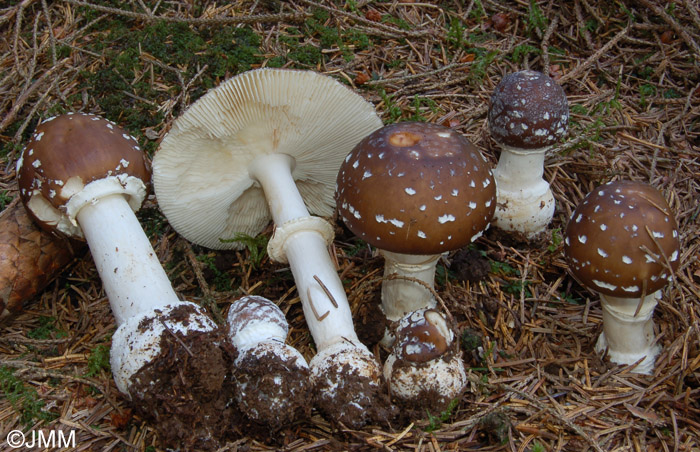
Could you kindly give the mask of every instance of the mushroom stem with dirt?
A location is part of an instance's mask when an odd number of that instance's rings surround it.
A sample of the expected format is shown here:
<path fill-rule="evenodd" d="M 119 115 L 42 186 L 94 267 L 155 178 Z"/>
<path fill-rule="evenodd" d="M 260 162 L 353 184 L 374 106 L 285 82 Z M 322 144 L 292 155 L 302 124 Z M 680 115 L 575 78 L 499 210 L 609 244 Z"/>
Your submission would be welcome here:
<path fill-rule="evenodd" d="M 501 154 L 497 165 L 493 171 L 498 193 L 498 201 L 493 225 L 503 230 L 524 234 L 526 238 L 531 238 L 544 231 L 553 217 L 555 202 L 548 182 L 543 179 L 545 153 L 566 134 L 569 114 L 566 96 L 561 86 L 547 75 L 531 70 L 525 70 L 506 75 L 495 89 L 491 97 L 488 115 L 488 123 L 491 136 L 501 147 Z"/>
<path fill-rule="evenodd" d="M 235 301 L 230 307 L 227 318 L 228 336 L 238 353 L 234 363 L 234 371 L 238 388 L 236 394 L 239 406 L 249 418 L 274 430 L 287 426 L 293 422 L 308 418 L 310 414 L 312 392 L 309 367 L 305 359 L 296 349 L 285 343 L 289 328 L 283 312 L 271 301 L 259 296 L 245 296 Z"/>
<path fill-rule="evenodd" d="M 422 308 L 404 316 L 396 325 L 396 340 L 392 347 L 392 351 L 384 364 L 384 375 L 390 387 L 392 396 L 396 397 L 401 405 L 409 409 L 419 411 L 422 415 L 426 410 L 431 413 L 440 413 L 446 410 L 450 403 L 461 395 L 466 386 L 467 380 L 466 372 L 453 331 L 445 317 L 434 308 Z"/>
<path fill-rule="evenodd" d="M 653 311 L 662 295 L 661 291 L 670 281 L 679 264 L 680 245 L 676 221 L 667 202 L 658 190 L 643 182 L 615 181 L 601 186 L 590 192 L 576 208 L 566 228 L 564 252 L 572 274 L 582 285 L 599 294 L 602 308 L 603 330 L 595 346 L 596 351 L 607 355 L 612 362 L 625 365 L 637 364 L 631 372 L 651 375 L 661 346 L 654 340 Z"/>
<path fill-rule="evenodd" d="M 195 102 L 173 125 L 154 158 L 154 187 L 162 210 L 176 231 L 192 242 L 215 249 L 240 248 L 239 236 L 257 236 L 272 219 L 276 227 L 268 245 L 268 253 L 275 262 L 289 263 L 302 304 L 305 317 L 318 351 L 310 363 L 318 407 L 330 418 L 355 428 L 383 415 L 379 399 L 383 393 L 380 365 L 355 334 L 347 297 L 328 250 L 333 238 L 333 226 L 321 217 L 333 214 L 333 183 L 343 158 L 360 139 L 382 126 L 373 106 L 333 79 L 310 71 L 260 69 L 243 73 L 226 81 Z"/>
<path fill-rule="evenodd" d="M 142 382 L 142 372 L 157 365 L 163 337 L 178 336 L 180 342 L 187 343 L 189 337 L 215 333 L 218 329 L 200 307 L 192 303 L 180 301 L 159 261 L 134 212 L 139 209 L 147 193 L 150 171 L 143 153 L 136 140 L 112 122 L 92 114 L 67 114 L 48 119 L 40 124 L 18 160 L 17 169 L 21 197 L 28 211 L 41 227 L 76 238 L 84 238 L 87 242 L 118 326 L 113 336 L 110 356 L 112 372 L 118 389 L 138 404 L 157 395 L 149 393 L 151 381 Z"/>
<path fill-rule="evenodd" d="M 339 214 L 346 225 L 358 237 L 379 249 L 385 259 L 384 280 L 382 284 L 382 309 L 389 322 L 396 322 L 406 314 L 421 308 L 435 307 L 436 301 L 432 294 L 437 261 L 443 253 L 466 246 L 478 238 L 488 226 L 495 210 L 496 190 L 491 170 L 477 148 L 457 132 L 441 125 L 412 122 L 405 122 L 385 126 L 366 137 L 348 154 L 339 171 L 336 186 L 336 202 Z M 394 341 L 388 329 L 382 342 L 386 347 Z"/>

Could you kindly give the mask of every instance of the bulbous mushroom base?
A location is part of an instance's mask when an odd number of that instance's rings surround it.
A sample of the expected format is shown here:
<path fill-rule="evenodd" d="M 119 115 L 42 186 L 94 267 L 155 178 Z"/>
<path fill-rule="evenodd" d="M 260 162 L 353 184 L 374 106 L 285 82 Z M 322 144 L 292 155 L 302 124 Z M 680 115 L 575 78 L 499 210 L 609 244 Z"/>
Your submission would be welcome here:
<path fill-rule="evenodd" d="M 238 352 L 240 356 L 235 360 L 234 375 L 238 385 L 237 401 L 242 412 L 252 420 L 265 426 L 274 431 L 293 422 L 305 419 L 310 416 L 312 394 L 309 382 L 310 370 L 304 358 L 297 350 L 278 341 L 270 340 L 256 344 L 253 348 Z"/>
<path fill-rule="evenodd" d="M 379 364 L 373 355 L 363 345 L 342 340 L 324 348 L 312 359 L 310 364 L 316 407 L 330 420 L 341 423 L 352 429 L 360 428 L 368 422 L 379 421 L 387 421 L 394 416 L 394 408 L 389 401 Z"/>
<path fill-rule="evenodd" d="M 406 409 L 424 414 L 427 410 L 432 414 L 438 414 L 446 410 L 452 401 L 461 396 L 467 386 L 467 376 L 461 354 L 451 351 L 435 359 L 419 363 L 401 360 L 395 354 L 391 354 L 387 359 L 384 366 L 384 376 L 390 388 L 391 395 L 398 400 L 398 404 Z"/>
<path fill-rule="evenodd" d="M 642 360 L 631 372 L 648 375 L 653 373 L 656 358 L 660 352 L 661 348 L 658 344 L 654 344 L 653 312 L 661 295 L 660 290 L 650 295 L 646 296 L 640 307 L 640 299 L 616 297 L 600 294 L 603 313 L 603 331 L 599 337 L 595 346 L 595 351 L 602 354 L 607 351 L 607 357 L 611 362 L 621 365 L 631 365 Z"/>
<path fill-rule="evenodd" d="M 502 230 L 515 232 L 524 234 L 528 238 L 532 238 L 545 231 L 553 216 L 555 208 L 555 201 L 549 185 L 545 180 L 541 180 L 533 187 L 516 190 L 507 190 L 498 188 L 498 200 L 493 221 L 494 226 Z"/>
<path fill-rule="evenodd" d="M 631 353 L 620 352 L 611 349 L 604 332 L 599 337 L 594 348 L 597 353 L 602 354 L 607 351 L 607 356 L 610 361 L 619 365 L 631 365 L 642 360 L 631 372 L 645 375 L 649 375 L 653 374 L 656 358 L 661 351 L 661 347 L 657 345 L 651 346 L 637 352 Z"/>
<path fill-rule="evenodd" d="M 210 332 L 218 328 L 199 306 L 189 302 L 170 303 L 153 311 L 145 312 L 130 318 L 119 326 L 113 336 L 110 357 L 112 371 L 118 389 L 125 395 L 129 395 L 133 376 L 146 365 L 150 364 L 161 352 L 161 342 L 164 335 L 179 335 L 186 336 L 192 332 Z"/>
<path fill-rule="evenodd" d="M 203 309 L 193 303 L 177 302 L 132 318 L 121 325 L 113 336 L 111 363 L 118 388 L 127 395 L 138 414 L 151 421 L 157 431 L 159 439 L 165 446 L 185 450 L 216 450 L 234 433 L 242 418 L 235 403 L 235 386 L 231 378 L 235 351 L 225 338 L 224 333 L 204 313 Z"/>
<path fill-rule="evenodd" d="M 543 178 L 544 160 L 548 147 L 529 150 L 521 150 L 506 146 L 502 146 L 502 151 L 497 165 L 493 172 L 497 190 L 497 204 L 493 220 L 493 225 L 501 230 L 523 234 L 526 238 L 531 239 L 544 231 L 553 217 L 555 206 L 555 201 L 549 185 Z"/>

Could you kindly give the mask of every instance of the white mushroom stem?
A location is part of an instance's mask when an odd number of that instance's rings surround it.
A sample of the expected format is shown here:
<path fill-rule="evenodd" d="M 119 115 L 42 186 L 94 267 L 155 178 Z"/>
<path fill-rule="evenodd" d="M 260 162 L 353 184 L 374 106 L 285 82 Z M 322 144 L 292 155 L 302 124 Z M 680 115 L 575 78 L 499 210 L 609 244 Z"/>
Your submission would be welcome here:
<path fill-rule="evenodd" d="M 110 303 L 116 321 L 119 326 L 112 338 L 110 360 L 115 383 L 122 393 L 129 395 L 133 377 L 147 364 L 159 355 L 161 334 L 186 334 L 197 331 L 213 331 L 217 327 L 198 305 L 179 300 L 151 245 L 124 194 L 107 192 L 98 195 L 94 190 L 92 200 L 77 207 L 76 219 L 84 234 Z M 86 186 L 80 194 L 83 199 L 89 199 L 93 183 L 99 188 L 104 185 L 97 181 Z M 180 306 L 187 310 L 172 320 L 168 314 Z"/>
<path fill-rule="evenodd" d="M 630 365 L 642 360 L 632 372 L 650 375 L 653 371 L 656 357 L 660 351 L 661 347 L 654 343 L 653 318 L 653 312 L 662 294 L 658 291 L 645 297 L 640 307 L 640 298 L 622 298 L 600 294 L 603 313 L 603 332 L 598 339 L 595 349 L 598 353 L 602 353 L 607 349 L 608 356 L 611 362 L 623 365 Z"/>
<path fill-rule="evenodd" d="M 383 312 L 388 320 L 395 322 L 399 320 L 408 313 L 423 308 L 430 308 L 435 307 L 436 301 L 430 290 L 434 288 L 434 279 L 437 262 L 441 255 L 411 255 L 380 250 L 385 259 L 384 274 L 385 278 L 395 275 L 392 279 L 385 279 L 382 284 L 381 293 L 381 304 Z M 389 346 L 393 341 L 393 337 L 388 330 L 382 340 L 382 344 Z M 424 285 L 409 279 L 415 279 L 426 283 Z"/>
<path fill-rule="evenodd" d="M 493 173 L 497 188 L 497 206 L 494 217 L 494 225 L 503 230 L 521 232 L 530 238 L 545 230 L 554 215 L 555 201 L 549 185 L 543 178 L 545 155 L 548 147 L 536 150 L 523 151 L 506 146 L 502 146 L 502 151 L 497 165 Z"/>
<path fill-rule="evenodd" d="M 79 211 L 76 218 L 86 238 L 118 325 L 142 312 L 150 312 L 161 306 L 180 302 L 150 243 L 132 209 L 122 194 L 115 194 L 103 197 L 91 203 L 85 204 Z"/>
<path fill-rule="evenodd" d="M 290 156 L 279 154 L 271 154 L 255 160 L 248 168 L 251 176 L 260 183 L 263 188 L 273 219 L 277 227 L 269 249 L 272 257 L 278 256 L 277 260 L 285 259 L 289 262 L 295 281 L 309 329 L 319 350 L 343 339 L 359 344 L 358 338 L 354 330 L 351 313 L 345 292 L 327 248 L 329 237 L 322 225 L 325 221 L 315 217 L 311 218 L 292 176 L 295 161 Z"/>

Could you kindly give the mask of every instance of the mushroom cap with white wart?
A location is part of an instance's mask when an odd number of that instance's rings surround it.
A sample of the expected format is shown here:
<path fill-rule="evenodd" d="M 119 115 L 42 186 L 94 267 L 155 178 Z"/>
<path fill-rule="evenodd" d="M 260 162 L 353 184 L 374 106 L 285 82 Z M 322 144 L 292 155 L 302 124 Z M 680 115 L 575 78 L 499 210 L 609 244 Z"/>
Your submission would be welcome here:
<path fill-rule="evenodd" d="M 174 122 L 154 158 L 154 187 L 160 207 L 176 231 L 192 242 L 214 249 L 241 248 L 242 243 L 230 240 L 241 234 L 256 237 L 272 219 L 262 187 L 249 174 L 248 167 L 258 157 L 275 153 L 286 154 L 294 159 L 293 177 L 310 214 L 329 217 L 333 212 L 333 194 L 335 177 L 342 160 L 357 142 L 382 125 L 372 104 L 332 78 L 310 71 L 275 69 L 257 69 L 240 74 L 226 81 L 199 99 Z"/>
<path fill-rule="evenodd" d="M 494 214 L 496 202 L 496 189 L 491 169 L 476 147 L 458 132 L 437 124 L 406 122 L 388 125 L 372 133 L 359 143 L 345 158 L 338 174 L 336 193 L 336 202 L 340 216 L 354 234 L 380 249 L 403 254 L 437 254 L 462 247 L 477 239 L 488 226 Z"/>
<path fill-rule="evenodd" d="M 566 134 L 569 116 L 568 102 L 562 87 L 547 75 L 531 70 L 525 70 L 506 75 L 496 87 L 491 97 L 488 118 L 491 137 L 503 145 L 524 150 L 533 150 L 554 145 Z"/>
<path fill-rule="evenodd" d="M 238 390 L 236 396 L 240 408 L 250 419 L 266 425 L 270 429 L 275 430 L 297 420 L 309 417 L 312 397 L 309 366 L 302 355 L 295 349 L 285 343 L 288 331 L 288 325 L 284 315 L 278 306 L 268 299 L 258 296 L 245 296 L 233 302 L 227 316 L 229 338 L 238 351 L 234 371 Z"/>
<path fill-rule="evenodd" d="M 17 170 L 20 196 L 28 211 L 42 228 L 51 231 L 57 230 L 69 236 L 82 237 L 82 232 L 74 219 L 81 206 L 99 197 L 112 193 L 122 193 L 134 211 L 139 209 L 147 191 L 147 185 L 150 181 L 150 169 L 137 140 L 114 123 L 97 115 L 77 113 L 70 113 L 46 119 L 38 126 L 17 162 Z"/>
<path fill-rule="evenodd" d="M 390 387 L 392 395 L 412 406 L 419 406 L 432 412 L 442 412 L 449 403 L 464 391 L 467 381 L 466 371 L 460 353 L 457 351 L 453 332 L 444 316 L 433 308 L 423 308 L 407 314 L 399 321 L 396 330 L 396 340 L 393 345 L 392 352 L 386 361 L 384 367 L 384 375 Z"/>
<path fill-rule="evenodd" d="M 659 191 L 646 183 L 631 181 L 616 181 L 600 186 L 587 195 L 574 211 L 566 229 L 564 251 L 571 273 L 584 285 L 602 294 L 624 298 L 638 298 L 644 295 L 649 295 L 665 286 L 672 278 L 673 272 L 678 268 L 680 247 L 677 225 L 670 207 Z"/>

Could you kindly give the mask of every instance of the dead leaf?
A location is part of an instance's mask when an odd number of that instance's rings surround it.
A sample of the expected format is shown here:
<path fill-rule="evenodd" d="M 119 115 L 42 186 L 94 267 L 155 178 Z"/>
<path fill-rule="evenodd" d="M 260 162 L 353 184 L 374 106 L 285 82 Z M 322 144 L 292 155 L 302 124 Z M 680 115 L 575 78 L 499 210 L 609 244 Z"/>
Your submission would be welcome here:
<path fill-rule="evenodd" d="M 645 420 L 654 426 L 662 425 L 664 423 L 659 417 L 659 416 L 652 411 L 648 411 L 634 406 L 628 403 L 624 403 L 625 408 L 634 416 Z"/>

